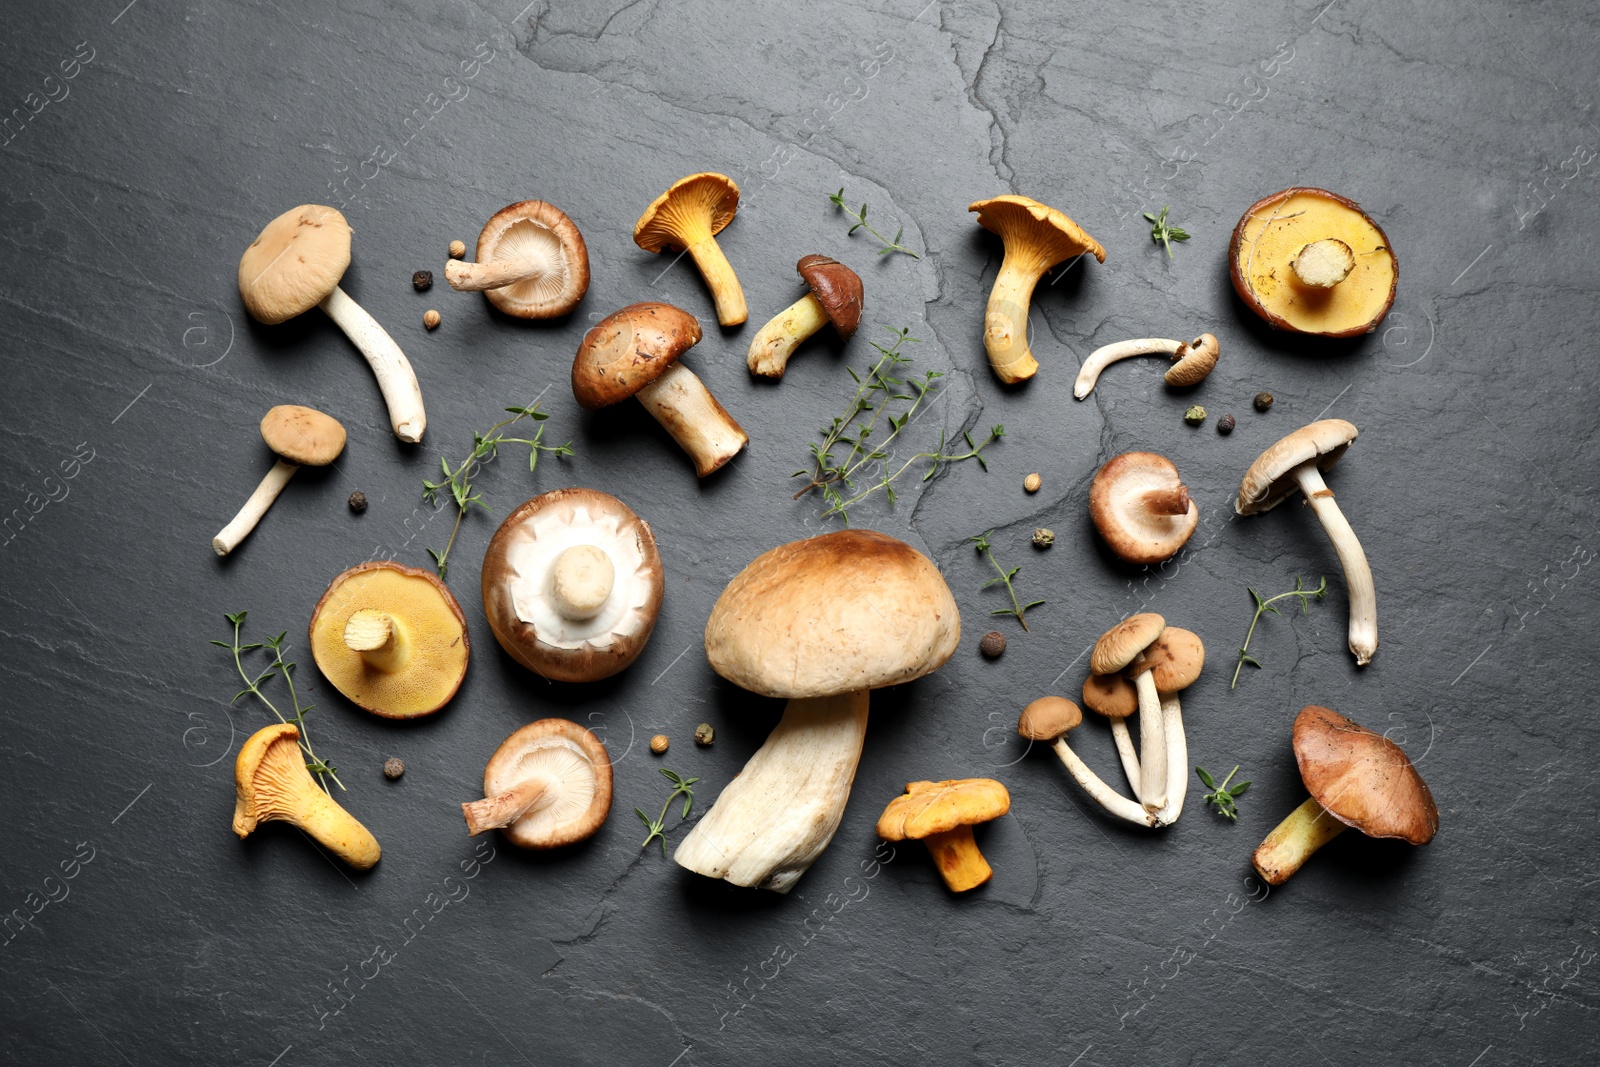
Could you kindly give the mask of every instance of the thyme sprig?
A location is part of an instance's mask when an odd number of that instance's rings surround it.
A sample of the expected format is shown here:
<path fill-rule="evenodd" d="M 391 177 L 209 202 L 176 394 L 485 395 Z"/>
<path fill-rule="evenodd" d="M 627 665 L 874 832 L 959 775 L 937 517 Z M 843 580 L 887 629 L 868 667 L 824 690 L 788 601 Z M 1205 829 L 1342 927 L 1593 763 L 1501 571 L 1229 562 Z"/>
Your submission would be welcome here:
<path fill-rule="evenodd" d="M 1151 224 L 1151 235 L 1152 241 L 1165 247 L 1169 259 L 1173 259 L 1171 241 L 1187 241 L 1192 236 L 1182 228 L 1169 225 L 1167 221 L 1169 205 L 1163 207 L 1158 216 L 1146 211 L 1142 213 Z"/>
<path fill-rule="evenodd" d="M 1247 779 L 1230 788 L 1229 783 L 1240 768 L 1236 764 L 1219 785 L 1203 767 L 1195 766 L 1196 773 L 1206 787 L 1212 791 L 1203 795 L 1203 800 L 1213 805 L 1216 809 L 1216 813 L 1234 822 L 1237 818 L 1236 800 L 1245 793 L 1251 784 Z"/>
<path fill-rule="evenodd" d="M 1263 665 L 1247 652 L 1255 629 L 1263 613 L 1281 614 L 1274 602 L 1291 597 L 1299 597 L 1303 615 L 1308 613 L 1310 600 L 1322 600 L 1327 592 L 1326 576 L 1322 577 L 1317 588 L 1309 590 L 1304 588 L 1302 578 L 1297 574 L 1295 588 L 1265 599 L 1252 588 L 1246 587 L 1256 605 L 1253 618 L 1243 644 L 1239 650 L 1239 658 L 1230 688 L 1236 688 L 1242 667 L 1247 663 L 1259 668 Z"/>
<path fill-rule="evenodd" d="M 1013 584 L 1013 579 L 1020 570 L 1020 565 L 1005 569 L 995 558 L 992 546 L 988 538 L 994 533 L 992 529 L 982 534 L 967 539 L 974 544 L 977 551 L 983 554 L 998 573 L 998 576 L 987 581 L 982 588 L 987 588 L 999 584 L 1003 584 L 1011 600 L 1011 607 L 992 610 L 990 615 L 1009 615 L 1015 617 L 1025 631 L 1029 631 L 1025 618 L 1025 611 L 1046 602 L 1041 599 L 1024 604 L 1020 603 Z"/>
<path fill-rule="evenodd" d="M 859 229 L 864 229 L 882 245 L 878 251 L 880 256 L 896 252 L 902 253 L 914 259 L 920 259 L 919 254 L 899 243 L 903 235 L 904 226 L 900 226 L 892 240 L 885 238 L 865 220 L 869 205 L 864 201 L 859 211 L 852 211 L 846 204 L 843 198 L 843 186 L 839 191 L 829 195 L 830 202 L 855 221 L 846 235 L 852 235 Z"/>
<path fill-rule="evenodd" d="M 664 803 L 659 817 L 653 822 L 644 811 L 636 806 L 635 811 L 648 829 L 648 835 L 641 845 L 641 849 L 647 848 L 652 841 L 659 839 L 663 857 L 666 855 L 665 847 L 664 826 L 668 811 L 675 799 L 681 795 L 685 797 L 679 821 L 686 820 L 691 810 L 693 799 L 692 786 L 701 779 L 697 777 L 684 778 L 674 771 L 660 767 L 660 773 L 674 783 L 674 788 Z"/>

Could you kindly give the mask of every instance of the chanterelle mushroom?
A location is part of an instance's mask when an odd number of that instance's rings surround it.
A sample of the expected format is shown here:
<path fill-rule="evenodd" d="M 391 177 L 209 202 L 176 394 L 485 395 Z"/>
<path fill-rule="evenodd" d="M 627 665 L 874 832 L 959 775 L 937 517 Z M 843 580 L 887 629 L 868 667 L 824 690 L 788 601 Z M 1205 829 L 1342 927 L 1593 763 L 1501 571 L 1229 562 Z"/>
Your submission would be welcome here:
<path fill-rule="evenodd" d="M 300 731 L 292 724 L 273 724 L 253 734 L 242 746 L 235 765 L 236 806 L 232 822 L 233 831 L 242 839 L 250 835 L 262 821 L 284 821 L 298 827 L 354 868 L 369 869 L 379 861 L 382 849 L 371 833 L 316 784 L 305 764 L 298 740 Z"/>
<path fill-rule="evenodd" d="M 279 458 L 237 514 L 212 540 L 212 547 L 218 556 L 227 556 L 250 534 L 284 487 L 300 466 L 326 466 L 341 453 L 346 441 L 346 432 L 338 421 L 318 410 L 296 405 L 280 405 L 271 408 L 261 420 L 260 431 L 264 441 Z"/>
<path fill-rule="evenodd" d="M 567 314 L 582 300 L 591 279 L 586 245 L 579 229 L 563 211 L 544 201 L 532 200 L 510 204 L 490 218 L 478 237 L 475 264 L 451 258 L 443 271 L 451 287 L 458 291 L 481 291 L 496 308 L 511 316 L 527 319 L 546 319 Z"/>
<path fill-rule="evenodd" d="M 1106 255 L 1104 248 L 1063 213 L 1022 195 L 1005 195 L 972 203 L 968 211 L 978 213 L 978 224 L 1002 237 L 1005 254 L 986 307 L 984 341 L 991 366 L 1001 381 L 1009 384 L 1032 378 L 1039 366 L 1029 349 L 1027 336 L 1029 306 L 1034 288 L 1047 269 L 1060 262 L 1087 252 L 1103 263 Z"/>
<path fill-rule="evenodd" d="M 704 171 L 679 180 L 648 206 L 636 224 L 633 235 L 636 245 L 649 252 L 688 250 L 713 296 L 719 324 L 726 326 L 742 324 L 748 316 L 743 291 L 733 269 L 714 238 L 736 215 L 739 197 L 738 184 L 725 174 Z"/>
<path fill-rule="evenodd" d="M 1199 509 L 1180 479 L 1176 466 L 1163 456 L 1145 451 L 1120 454 L 1103 465 L 1092 481 L 1089 502 L 1090 518 L 1109 549 L 1124 562 L 1146 565 L 1160 563 L 1172 557 L 1184 546 L 1198 525 Z"/>
<path fill-rule="evenodd" d="M 1047 696 L 1036 699 L 1026 707 L 1019 718 L 1018 734 L 1027 740 L 1051 743 L 1055 753 L 1080 787 L 1108 813 L 1137 825 L 1152 826 L 1156 824 L 1156 815 L 1150 810 L 1126 798 L 1111 788 L 1071 750 L 1067 742 L 1067 733 L 1082 723 L 1082 712 L 1074 702 L 1060 696 Z M 1136 766 L 1130 775 L 1136 783 L 1138 771 Z"/>
<path fill-rule="evenodd" d="M 1357 427 L 1343 419 L 1326 419 L 1306 425 L 1276 442 L 1257 458 L 1244 475 L 1236 503 L 1236 513 L 1249 516 L 1270 510 L 1299 491 L 1304 495 L 1334 546 L 1344 572 L 1349 599 L 1348 644 L 1360 667 L 1369 663 L 1378 646 L 1375 583 L 1362 546 L 1322 478 L 1322 472 L 1332 469 L 1358 435 Z"/>
<path fill-rule="evenodd" d="M 1130 357 L 1146 355 L 1166 355 L 1174 364 L 1165 372 L 1164 381 L 1170 386 L 1187 387 L 1199 383 L 1216 367 L 1220 353 L 1220 346 L 1216 337 L 1208 332 L 1188 342 L 1157 338 L 1141 338 L 1116 343 L 1096 349 L 1083 364 L 1074 385 L 1074 397 L 1081 401 L 1091 393 L 1100 375 L 1110 364 Z"/>
<path fill-rule="evenodd" d="M 989 779 L 978 778 L 938 781 L 919 781 L 908 783 L 904 794 L 893 799 L 877 822 L 877 834 L 886 841 L 923 840 L 948 888 L 955 893 L 965 892 L 988 882 L 993 873 L 974 840 L 972 826 L 1004 816 L 1010 809 L 1010 795 L 1002 783 Z"/>
<path fill-rule="evenodd" d="M 591 731 L 566 719 L 548 718 L 531 723 L 508 736 L 488 762 L 483 776 L 485 799 L 461 805 L 471 836 L 497 828 L 516 846 L 531 849 L 544 849 L 570 844 L 590 837 L 607 819 L 612 799 L 612 766 L 604 746 Z"/>
<path fill-rule="evenodd" d="M 1139 654 L 1124 673 L 1136 675 L 1147 671 L 1158 693 L 1166 747 L 1166 799 L 1157 812 L 1158 825 L 1170 825 L 1180 817 L 1188 786 L 1188 755 L 1180 701 L 1177 694 L 1194 683 L 1203 669 L 1205 656 L 1203 644 L 1198 636 L 1189 630 L 1167 626 L 1155 641 Z"/>
<path fill-rule="evenodd" d="M 386 403 L 394 433 L 402 442 L 420 442 L 427 424 L 418 379 L 404 353 L 380 325 L 338 286 L 350 262 L 351 230 L 343 215 L 331 207 L 301 204 L 270 221 L 241 257 L 238 275 L 240 295 L 250 315 L 266 325 L 277 324 L 318 306 L 329 315 L 368 361 Z"/>
<path fill-rule="evenodd" d="M 1279 824 L 1255 851 L 1251 862 L 1260 876 L 1270 885 L 1280 885 L 1293 875 L 1314 852 L 1350 826 L 1373 838 L 1397 838 L 1415 846 L 1429 843 L 1438 830 L 1438 810 L 1428 788 L 1402 749 L 1396 743 L 1326 708 L 1313 705 L 1302 709 L 1293 726 L 1293 747 L 1300 772 L 1311 797 Z"/>
<path fill-rule="evenodd" d="M 544 677 L 565 682 L 588 682 L 611 676 L 631 665 L 648 643 L 662 603 L 664 587 L 662 563 L 651 528 L 619 499 L 594 489 L 570 488 L 551 491 L 529 500 L 509 514 L 490 542 L 483 564 L 481 586 L 485 614 L 500 645 L 519 663 Z"/>
<path fill-rule="evenodd" d="M 628 306 L 602 320 L 584 336 L 572 368 L 572 388 L 577 401 L 587 409 L 598 409 L 635 396 L 695 462 L 697 475 L 703 477 L 722 467 L 747 445 L 749 437 L 694 373 L 679 362 L 681 356 L 702 338 L 700 323 L 691 315 L 669 304 L 639 303 Z"/>
<path fill-rule="evenodd" d="M 789 698 L 782 720 L 677 849 L 674 860 L 689 870 L 738 884 L 787 892 L 833 838 L 845 808 L 865 736 L 870 690 L 912 681 L 939 668 L 954 653 L 960 637 L 959 614 L 950 591 L 934 564 L 911 546 L 879 532 L 850 529 L 787 544 L 760 555 L 727 585 L 714 606 L 704 633 L 707 659 L 720 676 L 760 695 Z"/>
<path fill-rule="evenodd" d="M 1140 731 L 1139 747 L 1141 780 L 1138 795 L 1144 806 L 1153 812 L 1159 811 L 1166 802 L 1167 778 L 1167 754 L 1164 724 L 1158 692 L 1148 669 L 1130 673 L 1133 677 L 1138 700 Z M 1143 651 L 1159 637 L 1165 626 L 1164 617 L 1153 613 L 1139 613 L 1124 619 L 1100 638 L 1091 654 L 1091 671 L 1096 674 L 1108 674 L 1119 671 L 1133 663 Z"/>
<path fill-rule="evenodd" d="M 796 268 L 807 285 L 809 292 L 765 324 L 752 341 L 747 354 L 747 364 L 752 374 L 777 379 L 783 376 L 789 358 L 801 343 L 831 322 L 842 339 L 849 339 L 858 328 L 863 307 L 863 285 L 856 272 L 827 256 L 812 254 L 799 259 Z"/>

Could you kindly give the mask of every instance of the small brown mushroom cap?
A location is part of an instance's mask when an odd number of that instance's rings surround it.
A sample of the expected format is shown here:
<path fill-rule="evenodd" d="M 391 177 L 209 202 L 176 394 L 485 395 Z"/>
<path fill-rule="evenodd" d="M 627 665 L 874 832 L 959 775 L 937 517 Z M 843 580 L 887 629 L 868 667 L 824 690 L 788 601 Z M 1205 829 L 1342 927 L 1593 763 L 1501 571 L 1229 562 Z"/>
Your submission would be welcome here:
<path fill-rule="evenodd" d="M 1122 670 L 1159 636 L 1166 625 L 1163 616 L 1153 613 L 1138 613 L 1123 620 L 1104 634 L 1096 644 L 1091 654 L 1090 668 L 1093 675 L 1109 674 Z"/>
<path fill-rule="evenodd" d="M 583 299 L 590 282 L 590 267 L 586 244 L 576 224 L 561 209 L 538 199 L 509 204 L 489 219 L 478 237 L 475 255 L 477 263 L 500 261 L 531 261 L 549 264 L 541 276 L 484 292 L 487 299 L 503 313 L 523 319 L 547 319 L 567 314 Z"/>
<path fill-rule="evenodd" d="M 334 208 L 318 205 L 300 205 L 278 216 L 267 224 L 241 257 L 238 274 L 239 292 L 248 312 L 257 320 L 268 325 L 284 322 L 318 305 L 336 289 L 350 262 L 352 230 L 344 216 Z"/>
<path fill-rule="evenodd" d="M 878 821 L 876 829 L 879 836 L 887 841 L 918 840 L 960 828 L 991 821 L 1008 813 L 1010 804 L 1009 793 L 1001 783 L 990 779 L 974 778 L 934 782 L 922 781 L 907 783 L 906 793 L 892 800 Z"/>
<path fill-rule="evenodd" d="M 1373 838 L 1397 838 L 1414 845 L 1428 844 L 1438 830 L 1438 810 L 1429 789 L 1403 750 L 1396 743 L 1326 708 L 1314 705 L 1303 708 L 1293 726 L 1293 747 L 1302 778 L 1313 798 L 1333 817 Z"/>
<path fill-rule="evenodd" d="M 1092 482 L 1089 503 L 1090 517 L 1109 550 L 1126 562 L 1145 565 L 1163 562 L 1178 552 L 1198 528 L 1199 506 L 1189 499 L 1174 463 L 1161 455 L 1148 452 L 1133 452 L 1117 455 L 1100 468 Z M 1180 494 L 1178 508 L 1187 500 L 1187 509 L 1180 514 L 1162 514 L 1152 508 L 1146 494 Z"/>
<path fill-rule="evenodd" d="M 1064 260 L 1088 251 L 1102 264 L 1107 256 L 1104 247 L 1064 213 L 1025 196 L 1008 194 L 970 204 L 968 212 L 978 212 L 978 224 L 1002 237 L 1007 258 L 1014 258 L 1039 273 Z"/>
<path fill-rule="evenodd" d="M 1083 716 L 1077 704 L 1063 697 L 1052 695 L 1036 699 L 1026 706 L 1020 716 L 1017 729 L 1019 736 L 1031 741 L 1051 742 L 1067 733 L 1081 724 Z"/>
<path fill-rule="evenodd" d="M 841 338 L 848 339 L 858 328 L 863 308 L 863 286 L 860 277 L 850 268 L 827 256 L 812 254 L 800 258 L 796 268 L 826 312 Z"/>
<path fill-rule="evenodd" d="M 694 316 L 670 304 L 645 302 L 629 305 L 610 315 L 589 330 L 580 345 L 572 369 L 572 390 L 580 405 L 591 410 L 615 404 L 630 397 L 654 381 L 702 338 L 700 323 Z"/>
<path fill-rule="evenodd" d="M 336 419 L 312 408 L 296 405 L 279 405 L 270 409 L 260 422 L 260 430 L 263 440 L 274 453 L 292 463 L 308 466 L 325 466 L 338 457 L 346 443 L 346 431 Z"/>
<path fill-rule="evenodd" d="M 702 239 L 719 233 L 736 215 L 739 198 L 739 186 L 728 175 L 712 172 L 702 172 L 680 179 L 648 206 L 634 227 L 633 238 L 638 246 L 649 252 L 659 252 L 665 249 L 682 250 Z"/>
<path fill-rule="evenodd" d="M 1207 332 L 1182 347 L 1173 357 L 1174 363 L 1165 373 L 1164 380 L 1166 384 L 1178 387 L 1187 387 L 1197 384 L 1209 375 L 1217 364 L 1220 354 L 1220 344 L 1214 335 Z"/>
<path fill-rule="evenodd" d="M 1235 510 L 1240 515 L 1258 514 L 1272 509 L 1298 491 L 1299 485 L 1292 472 L 1304 463 L 1316 459 L 1319 470 L 1326 472 L 1335 465 L 1358 435 L 1357 427 L 1343 419 L 1327 419 L 1311 423 L 1292 432 L 1265 450 L 1249 467 L 1242 480 Z"/>
<path fill-rule="evenodd" d="M 610 759 L 602 743 L 590 730 L 563 718 L 547 718 L 530 724 L 509 735 L 486 764 L 483 781 L 485 797 L 494 797 L 510 791 L 531 778 L 541 779 L 546 789 L 533 809 L 500 830 L 513 844 L 530 849 L 554 848 L 583 840 L 595 833 L 608 817 L 613 791 L 613 775 Z"/>
<path fill-rule="evenodd" d="M 1090 675 L 1083 684 L 1082 693 L 1084 704 L 1091 710 L 1109 719 L 1126 719 L 1138 710 L 1137 692 L 1134 684 L 1120 673 L 1102 675 Z"/>
<path fill-rule="evenodd" d="M 1183 690 L 1197 680 L 1204 666 L 1205 654 L 1203 644 L 1197 634 L 1185 629 L 1169 626 L 1127 667 L 1127 673 L 1135 674 L 1150 670 L 1158 693 L 1169 694 Z"/>

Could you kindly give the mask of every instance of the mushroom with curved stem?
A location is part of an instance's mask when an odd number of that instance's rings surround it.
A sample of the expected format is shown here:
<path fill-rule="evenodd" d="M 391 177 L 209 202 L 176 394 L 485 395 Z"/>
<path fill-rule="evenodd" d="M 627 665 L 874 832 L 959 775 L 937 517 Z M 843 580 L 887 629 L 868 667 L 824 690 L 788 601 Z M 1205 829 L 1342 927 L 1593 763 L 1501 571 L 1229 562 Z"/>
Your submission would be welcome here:
<path fill-rule="evenodd" d="M 1024 710 L 1018 722 L 1018 734 L 1027 740 L 1049 742 L 1057 756 L 1080 787 L 1108 813 L 1135 824 L 1148 827 L 1156 825 L 1156 815 L 1152 810 L 1126 798 L 1109 786 L 1073 752 L 1067 742 L 1067 733 L 1082 722 L 1082 712 L 1071 700 L 1056 696 L 1047 696 L 1034 700 Z"/>
<path fill-rule="evenodd" d="M 971 827 L 996 819 L 1010 812 L 1010 795 L 1002 783 L 987 778 L 908 782 L 905 793 L 892 800 L 876 824 L 876 832 L 885 841 L 921 840 L 926 845 L 945 884 L 953 893 L 965 892 L 989 882 L 994 872 L 976 845 Z"/>
<path fill-rule="evenodd" d="M 449 259 L 443 272 L 450 286 L 457 291 L 481 291 L 497 309 L 511 316 L 528 319 L 547 319 L 567 314 L 575 308 L 586 292 L 591 278 L 586 245 L 579 229 L 563 211 L 544 201 L 532 200 L 510 204 L 490 218 L 478 237 L 475 263 Z"/>
<path fill-rule="evenodd" d="M 1176 466 L 1164 456 L 1147 452 L 1132 452 L 1115 456 L 1100 468 L 1092 481 L 1089 502 L 1090 518 L 1108 549 L 1124 562 L 1144 565 L 1157 564 L 1173 557 L 1187 542 L 1198 525 L 1199 510 L 1179 476 Z"/>
<path fill-rule="evenodd" d="M 808 286 L 809 292 L 765 324 L 752 340 L 747 355 L 747 364 L 752 374 L 775 379 L 783 377 L 788 360 L 799 345 L 829 323 L 833 324 L 841 339 L 848 340 L 859 326 L 863 305 L 863 285 L 856 272 L 827 256 L 812 254 L 799 259 L 796 268 Z"/>
<path fill-rule="evenodd" d="M 338 286 L 350 262 L 351 229 L 341 212 L 322 205 L 300 205 L 270 221 L 241 257 L 238 275 L 240 295 L 251 316 L 267 325 L 280 323 L 318 306 L 335 322 L 368 361 L 387 406 L 393 431 L 402 442 L 419 443 L 426 427 L 426 416 L 416 375 L 403 352 L 383 328 Z"/>
<path fill-rule="evenodd" d="M 604 746 L 591 731 L 567 719 L 549 718 L 529 724 L 511 734 L 488 761 L 484 774 L 484 800 L 461 804 L 470 837 L 498 828 L 510 842 L 525 849 L 546 849 L 570 844 L 590 837 L 607 819 L 612 799 L 612 767 Z"/>
<path fill-rule="evenodd" d="M 1185 387 L 1197 384 L 1210 374 L 1216 365 L 1220 354 L 1219 342 L 1213 334 L 1207 332 L 1188 342 L 1157 338 L 1138 338 L 1097 348 L 1082 365 L 1074 385 L 1074 398 L 1082 400 L 1091 393 L 1101 373 L 1113 363 L 1131 357 L 1149 355 L 1166 355 L 1174 364 L 1165 372 L 1164 381 L 1170 386 Z"/>
<path fill-rule="evenodd" d="M 1180 702 L 1177 693 L 1193 684 L 1203 669 L 1205 656 L 1203 644 L 1198 636 L 1189 630 L 1167 626 L 1157 639 L 1144 649 L 1124 673 L 1147 673 L 1158 694 L 1166 752 L 1165 800 L 1157 806 L 1157 825 L 1170 825 L 1179 818 L 1188 788 L 1188 755 Z"/>
<path fill-rule="evenodd" d="M 1167 781 L 1167 753 L 1164 723 L 1158 693 L 1151 672 L 1151 664 L 1135 667 L 1128 672 L 1134 683 L 1139 707 L 1141 783 L 1138 794 L 1143 805 L 1152 812 L 1159 811 L 1166 803 Z M 1135 663 L 1140 654 L 1160 636 L 1165 627 L 1164 617 L 1153 613 L 1139 613 L 1124 619 L 1100 638 L 1091 654 L 1091 671 L 1099 675 L 1120 671 Z"/>
<path fill-rule="evenodd" d="M 723 326 L 736 326 L 747 320 L 747 304 L 737 277 L 714 237 L 736 216 L 740 187 L 728 175 L 705 171 L 679 180 L 647 207 L 632 231 L 635 243 L 646 251 L 685 250 L 691 255 L 714 299 L 718 322 Z"/>
<path fill-rule="evenodd" d="M 1081 691 L 1085 706 L 1108 720 L 1118 754 L 1133 793 L 1138 799 L 1142 785 L 1142 774 L 1138 753 L 1127 724 L 1127 719 L 1138 710 L 1138 697 L 1133 683 L 1119 674 L 1091 675 L 1085 681 Z"/>
<path fill-rule="evenodd" d="M 300 466 L 327 466 L 340 454 L 346 442 L 346 432 L 338 421 L 318 410 L 296 405 L 281 405 L 270 408 L 259 424 L 262 438 L 278 459 L 236 515 L 212 540 L 212 547 L 217 556 L 227 556 L 250 534 Z"/>
<path fill-rule="evenodd" d="M 239 838 L 246 838 L 264 821 L 285 821 L 299 828 L 352 867 L 363 870 L 373 867 L 381 857 L 380 845 L 370 832 L 316 784 L 306 766 L 299 744 L 299 729 L 291 723 L 274 724 L 257 731 L 242 745 L 235 764 L 236 805 L 231 826 Z"/>

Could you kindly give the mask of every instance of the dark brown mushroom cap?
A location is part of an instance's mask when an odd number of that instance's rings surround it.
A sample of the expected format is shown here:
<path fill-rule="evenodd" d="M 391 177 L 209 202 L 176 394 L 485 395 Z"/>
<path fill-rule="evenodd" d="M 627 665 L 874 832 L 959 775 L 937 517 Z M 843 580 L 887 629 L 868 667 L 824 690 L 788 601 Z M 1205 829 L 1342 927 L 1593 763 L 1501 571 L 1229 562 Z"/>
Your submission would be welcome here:
<path fill-rule="evenodd" d="M 1235 507 L 1239 515 L 1258 514 L 1272 509 L 1299 490 L 1299 484 L 1292 472 L 1301 465 L 1315 459 L 1320 471 L 1326 472 L 1334 466 L 1358 436 L 1357 428 L 1350 422 L 1340 419 L 1325 419 L 1304 426 L 1283 437 L 1259 455 L 1243 476 Z"/>
<path fill-rule="evenodd" d="M 812 253 L 800 259 L 796 268 L 828 315 L 836 330 L 842 338 L 849 338 L 858 328 L 863 308 L 863 286 L 860 277 L 850 268 L 827 256 Z"/>
<path fill-rule="evenodd" d="M 615 404 L 630 397 L 655 380 L 702 338 L 700 323 L 694 316 L 670 304 L 645 302 L 629 305 L 610 315 L 589 330 L 580 345 L 572 369 L 572 390 L 580 405 L 591 410 Z"/>
<path fill-rule="evenodd" d="M 1121 674 L 1091 675 L 1083 683 L 1082 692 L 1084 704 L 1092 711 L 1109 719 L 1124 719 L 1134 714 L 1138 707 L 1137 692 L 1133 683 Z"/>
<path fill-rule="evenodd" d="M 1323 706 L 1306 706 L 1296 718 L 1293 729 L 1293 747 L 1302 778 L 1313 799 L 1337 819 L 1373 838 L 1396 838 L 1414 845 L 1428 844 L 1438 830 L 1438 811 L 1430 791 L 1403 750 L 1394 742 Z"/>
<path fill-rule="evenodd" d="M 274 453 L 292 463 L 309 466 L 325 466 L 338 457 L 346 442 L 346 432 L 338 421 L 320 411 L 299 405 L 279 405 L 270 409 L 260 422 L 260 430 L 263 440 Z"/>
<path fill-rule="evenodd" d="M 1197 634 L 1185 629 L 1168 626 L 1162 631 L 1161 635 L 1142 652 L 1127 669 L 1126 674 L 1135 675 L 1150 670 L 1158 692 L 1166 694 L 1180 691 L 1193 684 L 1203 669 L 1205 654 L 1203 644 Z"/>
<path fill-rule="evenodd" d="M 1161 615 L 1153 613 L 1138 613 L 1121 621 L 1100 638 L 1091 654 L 1090 670 L 1095 675 L 1114 673 L 1125 667 L 1158 637 L 1165 627 L 1165 620 Z"/>
<path fill-rule="evenodd" d="M 1063 697 L 1051 695 L 1036 699 L 1026 706 L 1019 719 L 1017 730 L 1019 735 L 1031 741 L 1054 741 L 1082 723 L 1082 710 L 1073 702 Z"/>
<path fill-rule="evenodd" d="M 897 797 L 886 808 L 875 827 L 879 836 L 888 841 L 918 840 L 966 826 L 987 822 L 1007 814 L 1010 804 L 1009 793 L 1001 783 L 990 779 L 975 778 L 935 782 L 921 781 L 908 783 L 905 794 Z"/>
<path fill-rule="evenodd" d="M 488 220 L 477 239 L 475 258 L 480 264 L 505 259 L 530 259 L 548 261 L 552 267 L 540 277 L 485 291 L 486 298 L 503 313 L 524 319 L 547 319 L 569 313 L 585 295 L 590 282 L 590 268 L 586 244 L 576 224 L 559 208 L 538 199 L 509 204 Z"/>
<path fill-rule="evenodd" d="M 610 759 L 602 743 L 591 731 L 566 719 L 549 718 L 530 723 L 508 736 L 487 763 L 483 780 L 486 798 L 510 791 L 530 777 L 541 777 L 555 794 L 551 802 L 541 804 L 501 830 L 509 840 L 523 848 L 544 849 L 570 844 L 590 837 L 606 821 L 612 801 L 613 777 Z"/>

